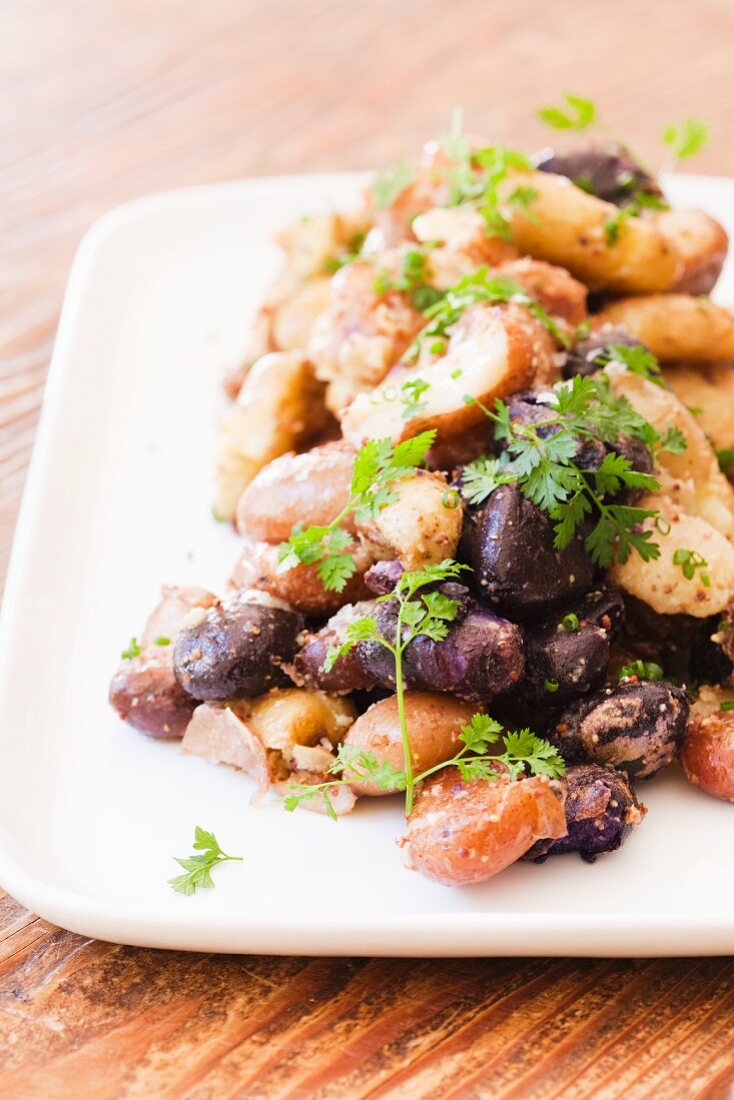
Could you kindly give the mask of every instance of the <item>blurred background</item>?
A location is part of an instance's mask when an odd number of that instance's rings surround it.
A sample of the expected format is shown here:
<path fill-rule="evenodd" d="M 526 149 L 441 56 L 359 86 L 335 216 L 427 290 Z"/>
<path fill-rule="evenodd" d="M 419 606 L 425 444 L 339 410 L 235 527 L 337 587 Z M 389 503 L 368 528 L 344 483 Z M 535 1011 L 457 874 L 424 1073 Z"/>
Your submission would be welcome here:
<path fill-rule="evenodd" d="M 107 208 L 147 192 L 247 175 L 320 169 L 367 168 L 411 154 L 427 136 L 446 130 L 452 107 L 464 106 L 466 126 L 494 140 L 534 149 L 549 138 L 532 113 L 567 89 L 595 99 L 611 131 L 624 136 L 654 166 L 660 159 L 659 135 L 665 124 L 692 114 L 711 124 L 711 143 L 695 161 L 692 170 L 734 174 L 732 71 L 734 4 L 729 0 L 552 0 L 185 0 L 4 0 L 0 8 L 0 189 L 0 280 L 0 577 L 4 571 L 68 267 L 84 229 Z"/>

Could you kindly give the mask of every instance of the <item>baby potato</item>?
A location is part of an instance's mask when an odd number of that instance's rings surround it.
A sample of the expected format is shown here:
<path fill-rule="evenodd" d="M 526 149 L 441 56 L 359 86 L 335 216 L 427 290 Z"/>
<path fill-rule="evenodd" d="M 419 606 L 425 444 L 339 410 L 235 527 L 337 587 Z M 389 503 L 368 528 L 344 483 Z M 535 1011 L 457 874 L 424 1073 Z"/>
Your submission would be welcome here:
<path fill-rule="evenodd" d="M 393 483 L 391 488 L 397 499 L 379 511 L 370 522 L 362 526 L 363 533 L 382 550 L 386 550 L 408 570 L 413 570 L 454 557 L 461 533 L 463 513 L 458 494 L 449 488 L 444 474 L 417 470 L 414 476 L 404 478 Z"/>
<path fill-rule="evenodd" d="M 734 359 L 734 314 L 705 298 L 679 293 L 670 293 L 620 299 L 607 305 L 595 316 L 595 328 L 603 331 L 605 326 L 622 326 L 634 337 L 649 348 L 656 357 L 662 361 L 681 360 L 701 362 Z"/>
<path fill-rule="evenodd" d="M 267 748 L 278 751 L 290 766 L 296 758 L 298 748 L 320 747 L 323 739 L 333 746 L 340 744 L 358 715 L 352 700 L 328 696 L 322 692 L 295 688 L 274 689 L 254 700 L 249 713 L 249 726 Z M 330 762 L 316 757 L 322 771 Z M 300 754 L 300 767 L 308 761 L 305 754 Z"/>
<path fill-rule="evenodd" d="M 311 366 L 299 350 L 269 354 L 258 360 L 247 376 L 234 406 L 226 416 L 221 427 L 217 459 L 216 477 L 215 512 L 220 519 L 234 519 L 237 502 L 244 489 L 262 467 L 280 455 L 307 442 L 326 427 L 328 417 L 323 401 L 323 387 L 314 379 Z"/>
<path fill-rule="evenodd" d="M 197 703 L 178 683 L 175 677 L 172 658 L 176 637 L 192 621 L 219 603 L 211 592 L 195 587 L 163 586 L 161 600 L 148 618 L 141 637 L 139 654 L 122 660 L 110 684 L 109 700 L 122 719 L 146 735 L 162 739 L 173 739 L 182 737 Z"/>
<path fill-rule="evenodd" d="M 447 695 L 427 692 L 412 692 L 405 695 L 405 707 L 414 772 L 419 773 L 451 758 L 456 752 L 462 727 L 469 723 L 477 707 Z M 402 770 L 405 764 L 397 702 L 397 698 L 393 696 L 375 703 L 357 719 L 347 734 L 344 743 L 347 747 L 373 753 L 378 763 L 387 762 L 393 769 Z M 372 780 L 356 780 L 349 784 L 356 793 L 375 796 L 389 794 Z M 349 778 L 351 773 L 347 770 L 344 777 Z"/>
<path fill-rule="evenodd" d="M 469 885 L 485 881 L 522 857 L 538 840 L 562 838 L 567 832 L 562 787 L 543 776 L 513 781 L 463 780 L 457 767 L 449 767 L 428 781 L 419 796 L 408 820 L 407 831 L 401 843 L 406 865 L 443 885 Z"/>
<path fill-rule="evenodd" d="M 661 536 L 650 518 L 642 526 L 651 531 L 661 550 L 660 558 L 646 562 L 634 551 L 625 563 L 614 561 L 609 571 L 609 580 L 662 614 L 687 614 L 701 619 L 722 612 L 734 595 L 734 547 L 719 531 L 703 518 L 686 514 L 673 507 L 663 498 L 652 494 L 639 500 L 640 508 L 658 508 L 669 529 L 667 534 Z M 695 569 L 691 580 L 684 575 L 681 565 L 673 561 L 676 551 L 696 552 L 706 564 Z"/>
<path fill-rule="evenodd" d="M 683 511 L 703 518 L 730 540 L 734 542 L 734 490 L 721 471 L 712 446 L 696 417 L 690 412 L 674 393 L 652 383 L 633 372 L 608 370 L 615 394 L 627 397 L 634 409 L 644 417 L 661 433 L 674 426 L 682 432 L 686 445 L 680 454 L 662 450 L 657 453 L 657 460 L 664 494 Z"/>
<path fill-rule="evenodd" d="M 704 295 L 710 293 L 718 280 L 728 249 L 728 237 L 721 224 L 708 214 L 699 209 L 650 212 L 649 218 L 678 251 L 683 261 L 683 270 L 672 290 L 693 295 Z"/>
<path fill-rule="evenodd" d="M 276 754 L 269 754 L 260 739 L 249 726 L 250 706 L 246 703 L 231 705 L 209 703 L 198 705 L 184 734 L 181 750 L 183 754 L 203 757 L 213 763 L 222 763 L 242 770 L 256 780 L 261 795 L 267 790 L 271 782 L 279 776 Z"/>
<path fill-rule="evenodd" d="M 553 317 L 566 321 L 569 325 L 576 326 L 582 323 L 587 316 L 587 287 L 576 279 L 564 268 L 526 257 L 502 264 L 493 274 L 514 279 Z"/>
<path fill-rule="evenodd" d="M 327 526 L 348 504 L 356 451 L 348 444 L 341 441 L 317 446 L 302 454 L 287 453 L 275 459 L 259 471 L 241 495 L 237 507 L 236 520 L 238 531 L 247 538 L 275 543 L 287 540 L 296 524 Z M 354 531 L 353 518 L 349 514 L 340 525 Z"/>
<path fill-rule="evenodd" d="M 279 570 L 279 544 L 249 539 L 243 539 L 242 549 L 229 581 L 236 589 L 254 589 L 265 592 L 307 616 L 329 616 L 345 604 L 365 599 L 369 594 L 364 583 L 364 574 L 374 561 L 373 552 L 357 543 L 351 551 L 357 564 L 357 570 L 341 592 L 325 589 L 314 566 L 301 564 L 284 571 Z"/>
<path fill-rule="evenodd" d="M 696 409 L 694 414 L 696 422 L 717 450 L 734 448 L 734 365 L 727 363 L 688 364 L 683 363 L 666 366 L 663 371 L 664 378 L 678 398 L 690 409 Z"/>
<path fill-rule="evenodd" d="M 553 341 L 548 332 L 523 307 L 516 305 L 495 305 L 482 303 L 469 306 L 453 328 L 446 354 L 423 369 L 395 370 L 385 385 L 368 394 L 360 394 L 343 413 L 341 420 L 344 438 L 358 448 L 367 439 L 388 437 L 397 442 L 431 428 L 436 428 L 440 439 L 465 432 L 485 417 L 477 405 L 465 403 L 466 394 L 490 406 L 494 399 L 525 388 L 539 387 L 555 381 L 559 374 Z M 410 419 L 404 419 L 404 406 L 397 398 L 400 385 L 411 379 L 422 380 L 427 387 L 422 396 L 422 408 Z"/>
<path fill-rule="evenodd" d="M 734 802 L 734 712 L 721 710 L 721 704 L 734 702 L 734 693 L 731 689 L 703 686 L 698 698 L 691 708 L 690 720 L 680 756 L 681 765 L 689 781 L 715 797 Z"/>
<path fill-rule="evenodd" d="M 670 289 L 682 275 L 683 265 L 678 249 L 652 222 L 633 216 L 618 224 L 617 238 L 612 244 L 606 239 L 605 226 L 620 214 L 617 207 L 585 192 L 563 176 L 540 171 L 512 171 L 499 185 L 502 212 L 509 222 L 512 238 L 522 252 L 565 268 L 592 289 L 606 289 L 618 293 L 646 294 Z M 531 189 L 536 196 L 527 210 L 509 200 L 518 187 Z"/>

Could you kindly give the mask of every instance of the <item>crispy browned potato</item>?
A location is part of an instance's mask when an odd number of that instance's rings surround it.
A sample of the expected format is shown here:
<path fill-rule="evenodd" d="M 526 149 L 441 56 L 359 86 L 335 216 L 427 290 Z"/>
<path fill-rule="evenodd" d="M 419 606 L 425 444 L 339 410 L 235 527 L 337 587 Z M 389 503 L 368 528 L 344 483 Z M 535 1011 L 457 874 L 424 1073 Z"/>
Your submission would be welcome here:
<path fill-rule="evenodd" d="M 650 220 L 632 217 L 619 222 L 615 241 L 610 242 L 604 227 L 620 215 L 617 207 L 585 192 L 563 176 L 539 171 L 512 171 L 499 186 L 503 212 L 509 223 L 513 239 L 523 252 L 566 268 L 577 278 L 593 289 L 605 289 L 618 293 L 644 294 L 671 289 L 683 273 L 683 263 L 677 247 Z M 508 200 L 519 186 L 536 192 L 528 210 Z"/>
<path fill-rule="evenodd" d="M 633 336 L 647 346 L 661 361 L 683 360 L 701 362 L 734 359 L 734 314 L 706 299 L 685 294 L 671 293 L 621 299 L 606 306 L 596 315 L 594 328 L 601 329 L 606 325 L 622 326 Z"/>
<path fill-rule="evenodd" d="M 567 834 L 562 788 L 545 777 L 534 777 L 513 782 L 506 780 L 463 780 L 457 767 L 449 767 L 427 782 L 409 818 L 406 834 L 402 842 L 407 866 L 444 885 L 469 885 L 485 881 L 519 859 L 539 839 L 557 839 Z"/>
<path fill-rule="evenodd" d="M 417 774 L 453 757 L 460 746 L 458 738 L 463 726 L 469 723 L 476 708 L 473 704 L 463 702 L 449 695 L 425 692 L 411 692 L 405 696 L 406 713 L 414 770 Z M 393 769 L 400 770 L 405 764 L 396 696 L 392 696 L 372 705 L 352 726 L 345 739 L 345 746 L 373 753 L 378 763 L 387 762 Z M 378 796 L 390 793 L 371 780 L 355 781 L 350 784 L 355 793 Z M 344 777 L 349 778 L 352 773 L 346 771 Z"/>
<path fill-rule="evenodd" d="M 700 210 L 691 209 L 655 212 L 648 215 L 658 228 L 677 250 L 682 258 L 683 272 L 671 290 L 696 295 L 709 294 L 717 282 L 728 250 L 728 237 L 722 226 L 711 216 Z"/>
<path fill-rule="evenodd" d="M 555 381 L 559 373 L 554 343 L 546 329 L 521 306 L 478 304 L 468 307 L 453 329 L 446 354 L 426 367 L 393 372 L 383 387 L 357 397 L 342 415 L 343 436 L 357 448 L 368 439 L 388 437 L 397 442 L 434 427 L 441 439 L 464 432 L 483 419 L 484 413 L 474 404 L 468 404 L 464 399 L 467 395 L 492 406 L 495 398 L 529 387 L 538 387 Z M 423 380 L 428 387 L 422 395 L 422 408 L 409 420 L 404 417 L 404 406 L 398 398 L 400 386 L 411 378 Z"/>
<path fill-rule="evenodd" d="M 221 427 L 217 459 L 215 509 L 218 519 L 234 519 L 238 498 L 257 472 L 276 457 L 305 444 L 325 429 L 329 418 L 323 399 L 324 386 L 315 379 L 310 365 L 300 350 L 268 354 L 258 361 L 249 372 L 235 404 L 226 416 Z"/>

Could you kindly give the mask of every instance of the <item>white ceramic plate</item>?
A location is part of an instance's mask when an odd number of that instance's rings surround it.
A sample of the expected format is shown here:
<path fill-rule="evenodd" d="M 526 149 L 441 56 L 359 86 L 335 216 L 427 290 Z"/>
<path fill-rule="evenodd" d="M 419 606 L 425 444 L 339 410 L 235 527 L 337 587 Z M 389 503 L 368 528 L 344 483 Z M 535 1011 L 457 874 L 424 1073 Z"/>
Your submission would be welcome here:
<path fill-rule="evenodd" d="M 539 865 L 516 865 L 481 887 L 448 890 L 403 869 L 395 843 L 401 824 L 400 806 L 378 799 L 337 824 L 312 813 L 287 814 L 278 806 L 250 807 L 251 781 L 239 773 L 179 754 L 178 745 L 152 742 L 121 723 L 106 704 L 107 682 L 130 635 L 138 633 L 163 581 L 220 587 L 235 557 L 238 542 L 232 531 L 213 522 L 209 508 L 215 427 L 224 403 L 219 392 L 220 373 L 243 353 L 250 318 L 279 258 L 270 238 L 273 228 L 301 212 L 352 201 L 360 178 L 349 174 L 249 181 L 163 195 L 135 202 L 108 215 L 92 229 L 79 250 L 68 288 L 7 588 L 0 651 L 0 883 L 39 915 L 79 933 L 133 944 L 214 951 L 343 954 L 469 955 L 516 954 L 706 954 L 734 951 L 734 808 L 695 791 L 674 768 L 641 789 L 651 813 L 621 851 L 590 866 L 571 855 Z M 246 859 L 217 869 L 215 889 L 183 898 L 165 883 L 177 870 L 171 856 L 189 854 L 195 824 L 214 831 L 225 849 Z M 734 232 L 734 181 L 680 177 L 670 187 L 674 200 L 708 208 Z"/>

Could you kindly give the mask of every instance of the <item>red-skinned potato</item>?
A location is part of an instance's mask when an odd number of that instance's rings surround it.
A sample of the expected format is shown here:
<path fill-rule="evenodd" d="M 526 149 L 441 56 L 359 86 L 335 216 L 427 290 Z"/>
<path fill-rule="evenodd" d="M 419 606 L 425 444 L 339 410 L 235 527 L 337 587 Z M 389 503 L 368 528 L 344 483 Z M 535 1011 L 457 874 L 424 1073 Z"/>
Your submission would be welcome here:
<path fill-rule="evenodd" d="M 463 780 L 457 767 L 449 767 L 427 782 L 408 820 L 407 830 L 402 844 L 406 866 L 443 885 L 470 885 L 485 881 L 519 859 L 540 838 L 562 838 L 567 832 L 561 786 L 542 776 L 516 781 Z"/>
<path fill-rule="evenodd" d="M 139 655 L 122 660 L 110 684 L 109 700 L 122 719 L 146 735 L 160 739 L 181 738 L 197 704 L 175 680 L 172 661 L 173 643 L 186 622 L 197 614 L 202 616 L 217 602 L 215 596 L 200 587 L 163 586 L 161 600 L 148 618 L 141 637 Z"/>
<path fill-rule="evenodd" d="M 703 687 L 698 699 L 691 709 L 691 716 L 680 755 L 680 762 L 689 781 L 715 797 L 734 802 L 734 711 L 721 711 L 721 704 L 734 700 L 734 694 L 731 690 L 712 687 Z"/>
<path fill-rule="evenodd" d="M 414 773 L 417 774 L 453 757 L 460 746 L 459 735 L 463 726 L 469 723 L 477 707 L 447 695 L 427 692 L 412 692 L 405 695 L 405 705 Z M 385 761 L 394 769 L 401 770 L 405 764 L 396 696 L 392 696 L 374 704 L 356 720 L 345 738 L 345 747 L 373 753 L 378 763 Z M 356 781 L 350 784 L 355 793 L 378 796 L 392 793 L 369 781 L 360 782 Z M 349 778 L 349 770 L 344 775 Z"/>

